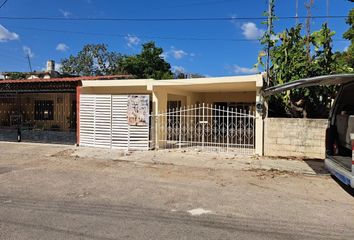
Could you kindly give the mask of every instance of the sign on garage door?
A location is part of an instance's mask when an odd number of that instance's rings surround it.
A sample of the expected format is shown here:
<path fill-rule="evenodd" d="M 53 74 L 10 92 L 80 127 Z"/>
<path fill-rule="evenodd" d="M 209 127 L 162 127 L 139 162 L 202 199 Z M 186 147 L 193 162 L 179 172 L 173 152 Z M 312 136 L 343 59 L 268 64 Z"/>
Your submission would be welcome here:
<path fill-rule="evenodd" d="M 145 124 L 129 124 L 128 119 L 128 99 L 141 99 L 145 100 L 143 103 L 139 104 L 135 107 L 140 115 L 139 109 L 149 109 L 149 105 L 145 108 L 141 106 L 149 103 L 149 95 L 98 95 L 80 94 L 80 146 L 87 146 L 109 148 L 139 150 L 149 150 L 149 123 L 145 121 Z"/>

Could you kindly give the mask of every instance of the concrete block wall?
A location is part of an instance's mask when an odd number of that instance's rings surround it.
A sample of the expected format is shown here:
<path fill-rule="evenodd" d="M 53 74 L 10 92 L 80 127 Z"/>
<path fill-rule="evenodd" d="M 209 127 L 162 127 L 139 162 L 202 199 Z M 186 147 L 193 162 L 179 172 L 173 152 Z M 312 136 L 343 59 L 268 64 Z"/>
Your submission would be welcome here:
<path fill-rule="evenodd" d="M 327 119 L 306 119 L 284 118 L 265 118 L 264 135 L 264 156 L 290 157 L 313 158 L 323 159 L 325 156 L 325 134 L 327 126 Z"/>

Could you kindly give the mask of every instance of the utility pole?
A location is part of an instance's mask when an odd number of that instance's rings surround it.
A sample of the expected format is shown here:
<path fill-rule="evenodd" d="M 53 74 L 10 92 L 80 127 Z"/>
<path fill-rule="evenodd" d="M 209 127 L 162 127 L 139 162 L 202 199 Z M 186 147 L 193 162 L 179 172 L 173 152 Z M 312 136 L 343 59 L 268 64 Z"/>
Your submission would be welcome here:
<path fill-rule="evenodd" d="M 326 5 L 327 10 L 326 8 L 327 19 L 327 23 L 328 23 L 329 17 L 329 8 L 330 8 L 329 4 L 329 0 L 327 0 Z"/>
<path fill-rule="evenodd" d="M 309 0 L 309 2 L 307 3 L 305 3 L 306 10 L 307 10 L 306 27 L 307 34 L 306 39 L 306 49 L 308 61 L 312 60 L 311 59 L 310 51 L 311 51 L 310 47 L 310 43 L 311 27 L 311 19 L 312 14 L 311 13 L 312 7 L 314 3 L 314 0 Z"/>
<path fill-rule="evenodd" d="M 296 21 L 295 19 L 295 23 L 297 26 L 299 22 L 298 13 L 298 0 L 294 0 L 296 1 L 296 7 L 295 5 L 296 11 L 295 17 Z"/>
<path fill-rule="evenodd" d="M 29 54 L 26 55 L 28 56 L 26 56 L 28 61 L 30 72 L 32 72 L 32 69 L 31 62 Z"/>
<path fill-rule="evenodd" d="M 266 82 L 268 88 L 270 84 L 269 76 L 270 72 L 270 41 L 272 28 L 272 24 L 273 4 L 273 0 L 269 0 L 268 3 L 268 28 L 267 30 L 269 39 L 268 40 L 267 53 L 266 70 L 267 75 Z"/>

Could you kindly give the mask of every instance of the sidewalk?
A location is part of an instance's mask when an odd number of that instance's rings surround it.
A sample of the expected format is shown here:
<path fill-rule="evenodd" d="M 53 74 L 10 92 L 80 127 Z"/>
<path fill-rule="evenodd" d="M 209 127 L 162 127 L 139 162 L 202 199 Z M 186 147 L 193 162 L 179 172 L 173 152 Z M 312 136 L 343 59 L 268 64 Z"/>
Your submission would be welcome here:
<path fill-rule="evenodd" d="M 115 161 L 125 161 L 139 163 L 169 165 L 173 165 L 219 169 L 250 170 L 261 170 L 284 171 L 300 174 L 313 175 L 328 174 L 324 167 L 324 161 L 318 160 L 279 159 L 263 157 L 239 156 L 229 153 L 207 152 L 176 150 L 141 151 L 131 152 L 124 152 L 116 150 L 107 149 L 87 148 L 81 147 L 75 149 L 71 155 L 83 158 L 105 159 Z"/>

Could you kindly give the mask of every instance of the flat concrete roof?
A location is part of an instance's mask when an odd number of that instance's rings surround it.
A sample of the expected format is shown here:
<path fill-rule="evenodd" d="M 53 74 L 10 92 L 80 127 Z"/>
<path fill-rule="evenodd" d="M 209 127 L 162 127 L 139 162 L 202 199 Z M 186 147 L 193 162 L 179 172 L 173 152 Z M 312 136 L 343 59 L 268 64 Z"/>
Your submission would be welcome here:
<path fill-rule="evenodd" d="M 159 88 L 168 89 L 168 88 L 196 92 L 207 92 L 218 91 L 222 92 L 243 91 L 254 91 L 258 87 L 263 87 L 263 79 L 262 74 L 254 74 L 256 75 L 239 76 L 217 77 L 208 78 L 176 79 L 161 80 L 147 79 L 128 79 L 106 80 L 86 81 L 82 81 L 82 87 L 99 88 L 122 87 L 137 87 L 146 86 L 148 91 L 153 91 L 154 88 L 159 89 Z"/>

